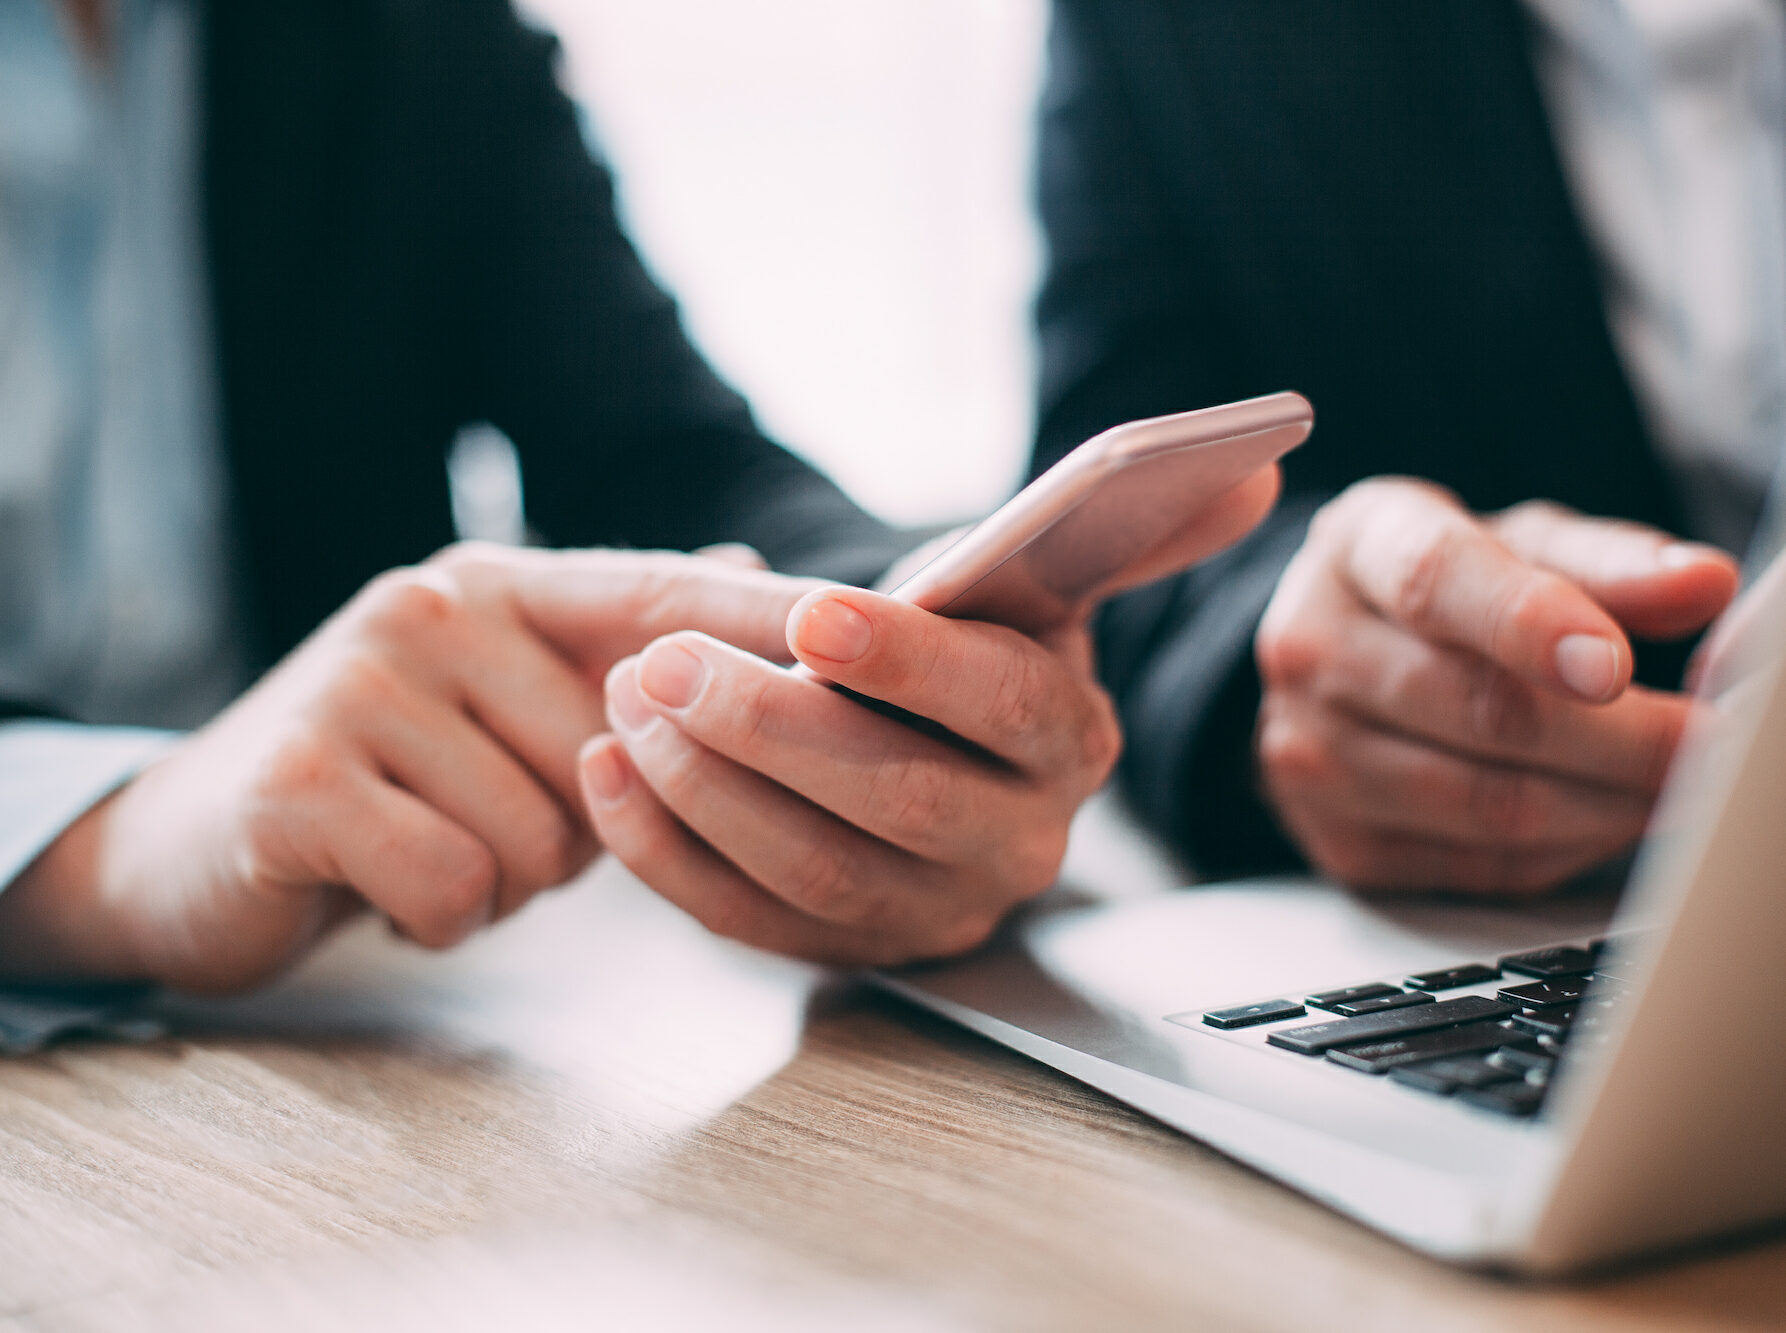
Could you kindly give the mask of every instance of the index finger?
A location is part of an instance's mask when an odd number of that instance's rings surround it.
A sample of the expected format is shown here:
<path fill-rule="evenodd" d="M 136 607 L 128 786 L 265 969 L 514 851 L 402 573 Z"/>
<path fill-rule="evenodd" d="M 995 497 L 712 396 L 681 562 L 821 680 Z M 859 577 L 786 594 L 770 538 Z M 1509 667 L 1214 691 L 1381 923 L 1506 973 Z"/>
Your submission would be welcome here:
<path fill-rule="evenodd" d="M 1378 492 L 1371 506 L 1354 506 L 1340 574 L 1374 611 L 1425 638 L 1474 651 L 1531 684 L 1597 703 L 1615 699 L 1631 681 L 1632 647 L 1619 625 L 1587 592 L 1565 578 L 1520 559 L 1475 518 L 1436 490 L 1407 486 Z"/>
<path fill-rule="evenodd" d="M 1629 631 L 1649 639 L 1676 639 L 1700 630 L 1730 603 L 1740 582 L 1737 562 L 1726 552 L 1701 543 L 1680 540 L 1663 531 L 1630 521 L 1586 516 L 1552 503 L 1535 501 L 1516 506 L 1488 520 L 1496 536 L 1515 554 L 1577 583 Z"/>
<path fill-rule="evenodd" d="M 577 660 L 621 656 L 675 630 L 695 629 L 769 660 L 787 660 L 784 626 L 791 607 L 822 582 L 780 575 L 731 560 L 660 552 L 594 551 L 516 552 L 512 587 L 523 614 L 538 632 Z"/>
<path fill-rule="evenodd" d="M 1591 705 L 1530 687 L 1479 655 L 1421 639 L 1383 621 L 1364 620 L 1351 631 L 1325 661 L 1316 690 L 1323 700 L 1374 726 L 1466 756 L 1487 759 L 1614 789 L 1656 793 L 1694 706 L 1688 697 L 1633 686 L 1608 705 Z"/>
<path fill-rule="evenodd" d="M 787 645 L 803 664 L 839 685 L 932 722 L 1024 772 L 1037 773 L 1098 769 L 1087 792 L 1100 783 L 1115 759 L 1121 736 L 1110 704 L 1090 678 L 1090 654 L 1071 630 L 1053 651 L 1016 631 L 992 624 L 946 618 L 878 593 L 832 586 L 804 597 L 787 618 Z"/>

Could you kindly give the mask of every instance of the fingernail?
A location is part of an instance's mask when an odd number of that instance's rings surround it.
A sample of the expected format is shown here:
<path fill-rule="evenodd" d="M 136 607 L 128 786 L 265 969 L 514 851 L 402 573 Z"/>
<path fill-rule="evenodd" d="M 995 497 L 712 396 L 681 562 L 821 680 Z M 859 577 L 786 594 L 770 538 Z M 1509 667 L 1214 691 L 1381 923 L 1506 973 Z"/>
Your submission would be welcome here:
<path fill-rule="evenodd" d="M 606 692 L 607 711 L 617 729 L 631 733 L 642 731 L 657 720 L 657 716 L 639 693 L 636 662 L 624 670 L 615 670 L 608 678 Z"/>
<path fill-rule="evenodd" d="M 593 749 L 584 759 L 583 776 L 587 789 L 596 800 L 604 804 L 614 804 L 625 794 L 629 781 L 628 765 L 619 752 L 619 747 L 613 744 L 603 744 Z"/>
<path fill-rule="evenodd" d="M 679 709 L 687 707 L 697 698 L 706 680 L 707 670 L 705 663 L 690 650 L 675 642 L 659 642 L 651 645 L 640 659 L 638 678 L 642 690 L 665 707 Z"/>
<path fill-rule="evenodd" d="M 795 629 L 795 647 L 802 652 L 834 662 L 856 661 L 868 651 L 872 640 L 872 628 L 867 618 L 841 599 L 831 597 L 818 600 L 805 610 Z"/>
<path fill-rule="evenodd" d="M 1591 635 L 1577 634 L 1567 636 L 1558 643 L 1555 652 L 1556 667 L 1559 675 L 1569 687 L 1584 698 L 1596 702 L 1607 700 L 1617 687 L 1621 666 L 1621 653 L 1619 647 L 1608 639 Z"/>
<path fill-rule="evenodd" d="M 1715 548 L 1695 543 L 1675 542 L 1664 546 L 1657 554 L 1657 563 L 1665 569 L 1677 569 L 1718 559 L 1723 555 Z"/>

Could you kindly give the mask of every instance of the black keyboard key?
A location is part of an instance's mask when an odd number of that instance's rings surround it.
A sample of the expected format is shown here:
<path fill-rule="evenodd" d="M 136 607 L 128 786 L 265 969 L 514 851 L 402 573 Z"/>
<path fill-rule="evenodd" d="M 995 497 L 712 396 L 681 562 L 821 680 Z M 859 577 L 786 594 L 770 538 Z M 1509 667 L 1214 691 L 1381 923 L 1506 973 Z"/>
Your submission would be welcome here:
<path fill-rule="evenodd" d="M 1547 1088 L 1543 1085 L 1526 1082 L 1522 1080 L 1476 1089 L 1460 1089 L 1457 1095 L 1459 1099 L 1481 1108 L 1512 1117 L 1528 1117 L 1541 1107 Z"/>
<path fill-rule="evenodd" d="M 1405 1035 L 1506 1016 L 1514 1012 L 1514 1007 L 1486 997 L 1469 996 L 1452 1000 L 1391 1010 L 1386 1012 L 1292 1028 L 1271 1033 L 1267 1040 L 1272 1045 L 1304 1054 L 1319 1055 L 1335 1047 Z"/>
<path fill-rule="evenodd" d="M 1406 1007 L 1434 1003 L 1434 997 L 1424 992 L 1395 991 L 1388 995 L 1333 1006 L 1333 1012 L 1346 1017 L 1352 1017 Z"/>
<path fill-rule="evenodd" d="M 1502 970 L 1540 979 L 1587 974 L 1596 968 L 1596 956 L 1588 950 L 1573 946 L 1558 946 L 1499 959 Z"/>
<path fill-rule="evenodd" d="M 1497 1023 L 1483 1022 L 1333 1049 L 1327 1051 L 1327 1058 L 1336 1063 L 1371 1074 L 1381 1074 L 1397 1067 L 1445 1057 L 1490 1051 L 1522 1039 Z"/>
<path fill-rule="evenodd" d="M 1535 1075 L 1547 1079 L 1556 1064 L 1556 1056 L 1516 1046 L 1508 1046 L 1496 1051 L 1487 1058 L 1488 1062 L 1523 1077 Z"/>
<path fill-rule="evenodd" d="M 1402 993 L 1395 987 L 1380 983 L 1369 983 L 1308 995 L 1303 1002 L 1311 1008 L 1334 1010 L 1340 1005 Z"/>
<path fill-rule="evenodd" d="M 1467 1056 L 1441 1059 L 1393 1068 L 1389 1072 L 1389 1077 L 1396 1082 L 1441 1095 L 1449 1095 L 1462 1088 L 1484 1087 L 1517 1079 L 1522 1076 L 1478 1057 Z"/>
<path fill-rule="evenodd" d="M 1454 967 L 1415 974 L 1406 978 L 1404 985 L 1424 991 L 1440 991 L 1458 988 L 1498 979 L 1501 975 L 1500 969 L 1477 963 L 1470 963 Z"/>
<path fill-rule="evenodd" d="M 1523 1009 L 1543 1009 L 1577 1004 L 1585 994 L 1589 983 L 1585 977 L 1560 977 L 1498 990 L 1497 998 L 1508 1004 L 1516 1005 Z"/>
<path fill-rule="evenodd" d="M 1523 1030 L 1533 1030 L 1530 1022 L 1561 1013 L 1574 1013 L 1563 1034 L 1555 1035 L 1540 1033 L 1538 1039 L 1540 1046 L 1553 1053 L 1559 1052 L 1566 1041 L 1570 1049 L 1597 1048 L 1605 1044 L 1610 1035 L 1609 1021 L 1619 1008 L 1619 1001 L 1606 997 L 1597 987 L 1595 993 L 1572 1008 L 1541 1010 L 1534 1014 L 1523 1014 L 1515 1017 Z"/>
<path fill-rule="evenodd" d="M 1207 1012 L 1202 1015 L 1202 1022 L 1217 1029 L 1229 1030 L 1301 1016 L 1306 1012 L 1302 1005 L 1286 999 L 1275 999 L 1237 1007 Z M 1172 1021 L 1179 1021 L 1176 1015 Z"/>
<path fill-rule="evenodd" d="M 1566 1039 L 1579 1011 L 1577 1005 L 1567 1005 L 1513 1015 L 1509 1021 L 1522 1030 L 1537 1036 L 1561 1041 Z"/>

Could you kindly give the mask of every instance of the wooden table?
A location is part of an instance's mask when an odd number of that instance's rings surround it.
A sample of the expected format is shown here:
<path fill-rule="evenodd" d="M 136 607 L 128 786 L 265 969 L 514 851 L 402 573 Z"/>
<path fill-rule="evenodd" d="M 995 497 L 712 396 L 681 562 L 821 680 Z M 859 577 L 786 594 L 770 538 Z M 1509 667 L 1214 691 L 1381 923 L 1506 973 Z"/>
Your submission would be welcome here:
<path fill-rule="evenodd" d="M 716 943 L 615 869 L 600 870 L 449 957 L 401 948 L 370 925 L 349 933 L 288 982 L 248 1002 L 180 1008 L 175 1036 L 139 1048 L 85 1043 L 0 1065 L 0 1330 L 755 1328 L 929 1329 L 1570 1330 L 1786 1328 L 1786 1243 L 1774 1238 L 1579 1286 L 1529 1287 L 1452 1271 L 1380 1238 L 1050 1071 L 862 987 Z M 1080 876 L 1143 886 L 1163 873 L 1098 811 L 1075 844 Z"/>

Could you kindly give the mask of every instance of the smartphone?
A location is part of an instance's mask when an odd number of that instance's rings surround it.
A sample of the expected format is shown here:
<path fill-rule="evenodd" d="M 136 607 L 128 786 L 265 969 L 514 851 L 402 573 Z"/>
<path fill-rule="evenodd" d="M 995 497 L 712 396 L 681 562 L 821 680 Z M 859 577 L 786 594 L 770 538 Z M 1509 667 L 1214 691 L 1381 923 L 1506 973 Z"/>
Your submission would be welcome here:
<path fill-rule="evenodd" d="M 1083 615 L 1169 544 L 1216 499 L 1301 444 L 1313 428 L 1313 409 L 1301 394 L 1283 392 L 1242 402 L 1121 424 L 1079 445 L 992 514 L 892 589 L 892 596 L 948 617 L 990 621 L 1036 636 Z"/>

